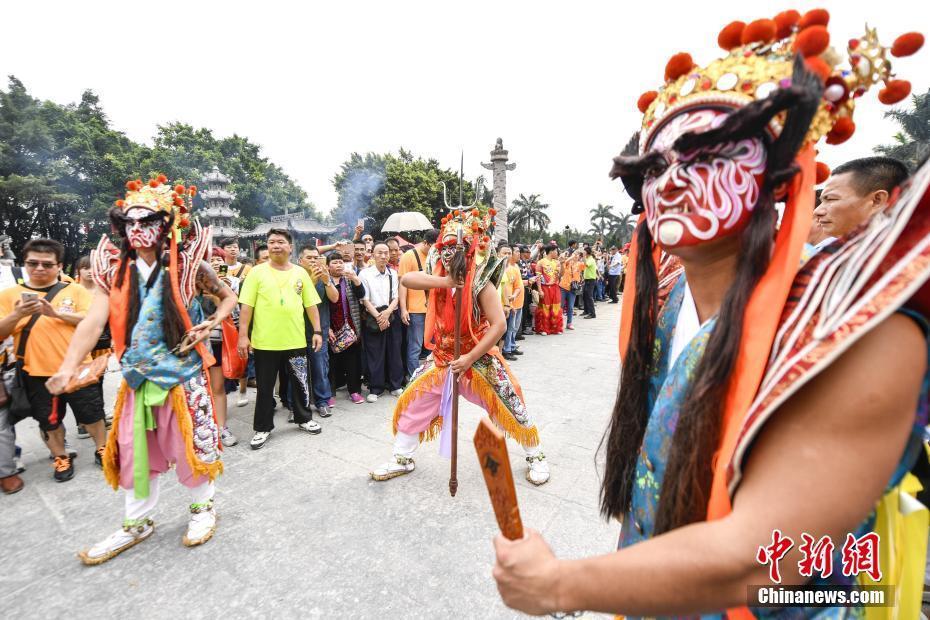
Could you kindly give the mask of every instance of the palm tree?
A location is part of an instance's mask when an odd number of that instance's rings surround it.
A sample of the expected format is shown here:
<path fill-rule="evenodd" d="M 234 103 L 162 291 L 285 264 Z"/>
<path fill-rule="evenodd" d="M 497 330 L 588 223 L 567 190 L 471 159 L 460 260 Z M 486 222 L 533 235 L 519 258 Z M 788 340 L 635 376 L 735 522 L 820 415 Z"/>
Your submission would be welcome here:
<path fill-rule="evenodd" d="M 615 241 L 618 246 L 622 246 L 631 241 L 635 228 L 636 220 L 636 216 L 630 213 L 621 213 L 619 217 L 615 217 L 610 235 Z"/>
<path fill-rule="evenodd" d="M 507 214 L 510 231 L 524 242 L 531 231 L 545 231 L 550 225 L 550 218 L 546 212 L 550 205 L 539 201 L 540 194 L 532 194 L 528 197 L 521 193 L 518 198 L 513 200 L 512 205 Z"/>
<path fill-rule="evenodd" d="M 903 131 L 898 133 L 893 137 L 898 144 L 875 146 L 875 152 L 898 159 L 904 162 L 913 170 L 925 159 L 930 155 L 930 89 L 926 93 L 912 96 L 913 110 L 892 110 L 885 113 L 885 117 L 892 118 L 902 127 Z"/>
<path fill-rule="evenodd" d="M 616 218 L 613 212 L 613 206 L 598 203 L 597 207 L 589 210 L 591 225 L 589 232 L 597 237 L 603 237 L 609 235 L 612 225 Z"/>

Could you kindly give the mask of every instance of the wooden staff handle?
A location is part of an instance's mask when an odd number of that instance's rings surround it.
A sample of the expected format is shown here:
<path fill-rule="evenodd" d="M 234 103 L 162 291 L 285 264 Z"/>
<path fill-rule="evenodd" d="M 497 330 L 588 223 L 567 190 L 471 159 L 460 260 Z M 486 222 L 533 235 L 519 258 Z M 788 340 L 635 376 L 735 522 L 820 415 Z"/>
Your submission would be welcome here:
<path fill-rule="evenodd" d="M 452 497 L 456 495 L 458 486 L 457 473 L 457 442 L 458 420 L 459 390 L 459 378 L 453 375 L 452 402 L 451 456 L 451 467 L 449 483 L 449 490 Z M 461 323 L 463 286 L 456 289 L 455 308 L 454 349 L 454 359 L 459 359 L 461 351 Z M 453 372 L 450 367 L 449 372 Z"/>

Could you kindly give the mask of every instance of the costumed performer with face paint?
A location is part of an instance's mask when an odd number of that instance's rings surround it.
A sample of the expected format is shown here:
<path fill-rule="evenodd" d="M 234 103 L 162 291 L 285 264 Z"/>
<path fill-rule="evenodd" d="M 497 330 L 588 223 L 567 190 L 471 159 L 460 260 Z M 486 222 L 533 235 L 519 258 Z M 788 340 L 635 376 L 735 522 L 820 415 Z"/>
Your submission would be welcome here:
<path fill-rule="evenodd" d="M 601 514 L 623 522 L 617 553 L 567 562 L 556 559 L 537 531 L 515 541 L 497 537 L 494 575 L 505 604 L 531 614 L 587 610 L 635 616 L 770 617 L 861 617 L 862 607 L 746 609 L 749 586 L 779 583 L 770 571 L 780 566 L 780 583 L 853 587 L 858 579 L 847 567 L 851 555 L 866 554 L 872 533 L 914 499 L 900 489 L 916 458 L 926 458 L 921 443 L 927 421 L 927 318 L 930 314 L 930 165 L 918 170 L 896 204 L 799 267 L 813 208 L 815 176 L 814 145 L 825 135 L 828 145 L 842 142 L 853 133 L 853 100 L 881 81 L 880 100 L 889 104 L 906 96 L 910 84 L 892 78 L 890 57 L 912 54 L 924 40 L 918 33 L 901 36 L 890 49 L 880 45 L 874 30 L 848 44 L 852 69 L 838 67 L 841 55 L 829 48 L 828 13 L 820 9 L 726 26 L 718 40 L 728 55 L 701 68 L 686 54 L 676 54 L 667 64 L 664 87 L 641 96 L 642 130 L 615 162 L 611 175 L 620 178 L 641 216 L 631 253 L 621 325 L 622 380 L 605 442 L 606 462 L 601 491 Z M 895 575 L 902 617 L 917 617 L 927 529 L 925 520 L 910 542 L 882 537 L 882 558 L 912 555 L 919 570 L 916 589 L 903 590 L 911 577 Z M 870 567 L 857 577 L 863 585 L 880 579 L 877 548 Z M 822 571 L 800 563 L 805 542 Z M 785 536 L 793 541 L 779 564 L 773 557 Z M 670 268 L 665 254 L 676 258 L 680 268 Z M 786 202 L 780 222 L 774 205 Z M 886 577 L 897 565 L 885 561 Z"/>
<path fill-rule="evenodd" d="M 125 516 L 122 528 L 78 555 L 85 564 L 100 564 L 149 537 L 154 531 L 153 513 L 158 499 L 160 476 L 174 464 L 180 482 L 191 490 L 190 521 L 182 543 L 191 547 L 208 541 L 215 531 L 216 517 L 213 506 L 214 479 L 222 470 L 219 442 L 220 430 L 216 423 L 207 368 L 213 363 L 212 353 L 202 343 L 234 308 L 237 300 L 207 262 L 211 233 L 189 217 L 195 188 L 171 187 L 162 175 L 144 184 L 139 180 L 128 182 L 125 199 L 118 201 L 109 214 L 113 229 L 122 239 L 118 249 L 104 235 L 92 256 L 92 275 L 97 286 L 90 310 L 76 332 L 60 370 L 47 383 L 52 394 L 63 391 L 86 354 L 93 348 L 105 324 L 109 321 L 114 352 L 120 362 L 123 379 L 116 398 L 113 421 L 104 458 L 104 473 L 107 483 L 125 490 Z M 199 305 L 194 300 L 199 291 L 219 298 L 216 313 L 205 320 Z"/>
<path fill-rule="evenodd" d="M 440 453 L 450 454 L 451 372 L 458 382 L 460 394 L 489 413 L 490 419 L 507 435 L 513 438 L 525 448 L 527 465 L 526 479 L 537 486 L 549 481 L 549 467 L 539 446 L 538 431 L 526 407 L 520 386 L 496 345 L 507 328 L 497 287 L 507 264 L 507 260 L 500 260 L 490 246 L 489 234 L 493 223 L 493 209 L 483 213 L 477 209 L 452 212 L 443 219 L 439 240 L 429 253 L 425 272 L 408 273 L 401 281 L 409 289 L 429 291 L 424 341 L 432 354 L 415 372 L 395 407 L 393 421 L 394 441 L 394 459 L 369 473 L 374 480 L 383 481 L 412 472 L 415 467 L 413 455 L 420 441 L 432 439 L 442 432 Z M 455 301 L 453 290 L 462 290 L 461 355 L 454 360 Z M 463 232 L 463 248 L 457 248 L 458 230 Z"/>

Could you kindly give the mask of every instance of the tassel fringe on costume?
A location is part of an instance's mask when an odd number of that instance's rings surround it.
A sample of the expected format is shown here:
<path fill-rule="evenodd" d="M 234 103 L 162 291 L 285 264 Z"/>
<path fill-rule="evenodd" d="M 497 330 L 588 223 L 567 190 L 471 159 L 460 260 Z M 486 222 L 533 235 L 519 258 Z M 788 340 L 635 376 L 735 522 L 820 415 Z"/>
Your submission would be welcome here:
<path fill-rule="evenodd" d="M 180 431 L 185 443 L 185 453 L 186 459 L 192 471 L 197 475 L 207 477 L 210 482 L 214 481 L 217 476 L 223 472 L 223 464 L 221 459 L 211 463 L 204 463 L 195 454 L 193 448 L 193 425 L 184 390 L 182 386 L 176 384 L 169 392 L 168 397 Z M 105 480 L 114 490 L 118 488 L 120 471 L 119 458 L 118 435 L 122 412 L 129 387 L 124 379 L 120 386 L 114 407 L 114 414 L 113 421 L 108 437 L 103 459 L 103 467 Z"/>
<path fill-rule="evenodd" d="M 480 401 L 493 423 L 504 433 L 525 447 L 536 447 L 539 443 L 538 431 L 535 426 L 525 427 L 518 422 L 499 396 L 492 385 L 483 375 L 472 368 L 466 374 L 471 388 Z M 403 413 L 417 398 L 442 386 L 449 371 L 448 367 L 441 368 L 434 366 L 413 381 L 399 398 L 395 407 L 392 422 L 392 433 L 396 435 L 400 418 Z M 431 421 L 427 429 L 419 433 L 419 442 L 431 441 L 441 434 L 443 419 L 437 408 L 436 415 Z"/>

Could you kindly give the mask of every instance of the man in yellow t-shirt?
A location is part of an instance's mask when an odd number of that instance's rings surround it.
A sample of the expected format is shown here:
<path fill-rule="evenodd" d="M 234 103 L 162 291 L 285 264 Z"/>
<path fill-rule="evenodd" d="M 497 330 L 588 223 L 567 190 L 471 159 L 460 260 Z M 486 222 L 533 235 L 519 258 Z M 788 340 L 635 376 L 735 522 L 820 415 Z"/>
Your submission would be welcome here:
<path fill-rule="evenodd" d="M 12 334 L 14 341 L 14 350 L 18 350 L 25 331 L 29 330 L 23 357 L 23 380 L 30 405 L 29 415 L 37 420 L 54 460 L 54 480 L 61 482 L 69 480 L 74 476 L 74 464 L 65 449 L 62 422 L 66 409 L 69 404 L 79 425 L 83 425 L 94 439 L 97 449 L 96 462 L 102 468 L 102 453 L 106 440 L 102 392 L 96 384 L 60 396 L 56 404 L 45 385 L 49 377 L 56 374 L 63 361 L 77 325 L 88 311 L 92 297 L 81 284 L 59 282 L 64 248 L 58 241 L 50 239 L 33 239 L 24 246 L 24 265 L 29 285 L 18 284 L 0 291 L 0 342 Z M 53 291 L 52 301 L 45 299 Z"/>
<path fill-rule="evenodd" d="M 306 270 L 289 262 L 292 239 L 288 230 L 272 228 L 268 233 L 269 262 L 254 266 L 243 283 L 239 298 L 241 305 L 238 348 L 240 357 L 246 358 L 251 347 L 254 352 L 257 392 L 253 426 L 255 433 L 250 443 L 253 450 L 263 447 L 274 427 L 274 388 L 279 368 L 285 366 L 291 388 L 294 419 L 300 429 L 312 434 L 319 434 L 323 429 L 312 418 L 308 377 L 307 343 L 311 342 L 313 351 L 319 351 L 323 343 L 318 307 L 320 299 Z M 305 338 L 304 313 L 309 318 L 314 332 L 311 339 Z"/>
<path fill-rule="evenodd" d="M 406 373 L 409 378 L 420 365 L 420 358 L 422 354 L 427 306 L 427 291 L 408 289 L 400 283 L 398 295 L 401 320 L 406 327 L 406 341 L 405 362 Z M 398 278 L 402 278 L 407 273 L 424 270 L 427 263 L 428 252 L 438 237 L 438 231 L 432 229 L 425 232 L 420 240 L 415 244 L 414 248 L 404 253 L 400 259 L 398 273 Z"/>

